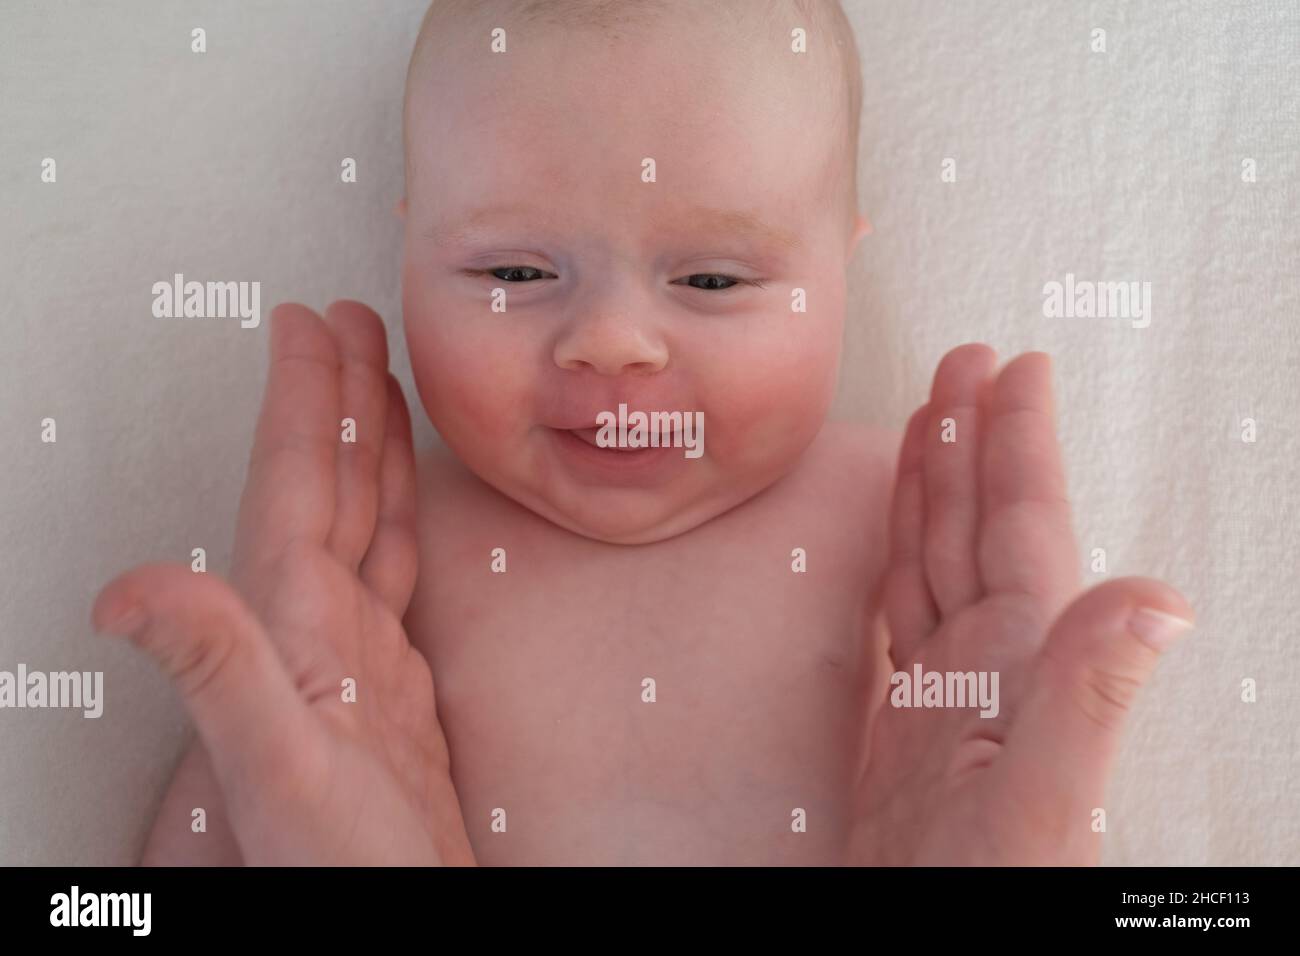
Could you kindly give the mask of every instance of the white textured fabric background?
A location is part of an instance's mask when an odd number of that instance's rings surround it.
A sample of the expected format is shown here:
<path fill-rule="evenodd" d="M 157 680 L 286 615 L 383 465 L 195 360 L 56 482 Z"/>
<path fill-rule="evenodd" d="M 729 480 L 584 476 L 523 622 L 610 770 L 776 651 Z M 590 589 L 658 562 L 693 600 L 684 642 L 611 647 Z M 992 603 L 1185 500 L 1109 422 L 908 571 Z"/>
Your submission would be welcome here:
<path fill-rule="evenodd" d="M 1151 573 L 1179 587 L 1199 612 L 1199 631 L 1165 659 L 1135 712 L 1111 792 L 1105 863 L 1300 864 L 1300 657 L 1295 608 L 1300 427 L 1300 6 L 1296 0 L 1080 3 L 846 0 L 864 62 L 861 199 L 877 230 L 861 246 L 850 282 L 851 314 L 836 417 L 902 424 L 948 347 L 982 339 L 1007 356 L 1034 347 L 1054 354 L 1062 434 L 1082 553 L 1105 547 L 1111 575 Z M 133 862 L 188 730 L 178 699 L 145 657 L 88 630 L 95 590 L 117 571 L 149 559 L 183 560 L 202 545 L 214 570 L 224 570 L 264 371 L 266 318 L 274 302 L 361 298 L 388 320 L 395 365 L 413 397 L 399 317 L 400 102 L 404 70 L 423 2 L 0 2 L 0 669 L 104 670 L 105 717 L 90 721 L 71 711 L 0 710 L 0 863 L 100 864 Z M 252 332 L 230 320 L 154 320 L 151 285 L 178 272 L 199 280 L 261 280 L 263 328 Z M 1152 324 L 1142 330 L 1121 319 L 1044 319 L 1041 288 L 1069 272 L 1084 280 L 1152 282 Z M 207 28 L 208 53 L 189 52 L 191 27 Z M 357 159 L 359 183 L 340 183 L 341 158 Z M 57 445 L 39 442 L 41 418 L 57 419 Z M 57 159 L 58 183 L 40 182 L 41 159 Z M 1257 703 L 1239 700 L 1244 677 L 1258 681 Z M 1089 50 L 1094 27 L 1107 30 L 1106 53 Z M 1256 443 L 1239 440 L 1245 417 L 1259 423 Z M 957 182 L 940 182 L 943 158 L 956 160 Z M 1242 182 L 1242 159 L 1256 160 L 1257 182 Z M 417 442 L 435 440 L 417 407 Z"/>

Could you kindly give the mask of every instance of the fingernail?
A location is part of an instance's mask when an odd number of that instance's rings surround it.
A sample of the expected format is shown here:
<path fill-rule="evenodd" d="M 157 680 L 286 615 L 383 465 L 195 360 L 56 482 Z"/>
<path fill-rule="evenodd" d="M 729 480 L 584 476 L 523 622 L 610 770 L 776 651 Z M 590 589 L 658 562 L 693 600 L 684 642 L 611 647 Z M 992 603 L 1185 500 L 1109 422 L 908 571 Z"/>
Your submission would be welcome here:
<path fill-rule="evenodd" d="M 102 630 L 109 633 L 121 636 L 128 636 L 135 633 L 142 628 L 146 620 L 145 610 L 139 605 L 130 605 L 124 610 L 109 618 Z"/>
<path fill-rule="evenodd" d="M 1193 628 L 1193 623 L 1184 619 L 1152 608 L 1142 607 L 1135 612 L 1129 622 L 1130 630 L 1142 641 L 1156 651 L 1164 651 L 1177 639 Z"/>

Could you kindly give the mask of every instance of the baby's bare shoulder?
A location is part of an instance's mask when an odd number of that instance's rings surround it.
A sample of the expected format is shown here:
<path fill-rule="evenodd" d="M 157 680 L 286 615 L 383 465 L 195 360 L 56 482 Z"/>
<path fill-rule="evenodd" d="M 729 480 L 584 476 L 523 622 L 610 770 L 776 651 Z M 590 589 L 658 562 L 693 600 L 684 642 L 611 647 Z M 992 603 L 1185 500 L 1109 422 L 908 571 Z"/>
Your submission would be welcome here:
<path fill-rule="evenodd" d="M 465 490 L 465 468 L 456 456 L 438 442 L 416 453 L 417 497 L 421 513 L 442 500 L 448 495 Z"/>
<path fill-rule="evenodd" d="M 831 422 L 825 426 L 818 440 L 821 445 L 817 480 L 821 486 L 816 493 L 820 508 L 831 501 L 871 554 L 883 553 L 886 547 L 889 513 L 901 436 L 891 429 L 857 422 Z"/>
<path fill-rule="evenodd" d="M 855 500 L 863 500 L 868 504 L 882 500 L 887 507 L 902 437 L 897 431 L 879 426 L 853 422 L 828 422 L 809 451 L 811 470 L 816 480 L 826 485 L 828 489 L 842 491 Z"/>
<path fill-rule="evenodd" d="M 830 421 L 805 453 L 805 459 L 782 495 L 783 507 L 778 527 L 806 543 L 810 568 L 815 559 L 818 575 L 862 613 L 870 614 L 869 602 L 887 568 L 889 516 L 900 436 L 890 429 L 858 423 Z"/>
<path fill-rule="evenodd" d="M 823 433 L 828 436 L 844 450 L 882 458 L 892 464 L 896 459 L 902 436 L 900 432 L 894 429 L 878 425 L 858 422 L 836 421 L 826 423 Z"/>
<path fill-rule="evenodd" d="M 459 528 L 481 527 L 495 513 L 501 512 L 508 503 L 501 495 L 486 485 L 449 449 L 440 444 L 435 444 L 416 455 L 418 517 L 421 537 L 434 528 L 443 536 L 452 534 Z"/>
<path fill-rule="evenodd" d="M 439 601 L 456 601 L 459 595 L 447 588 L 448 576 L 445 572 L 449 564 L 464 560 L 474 546 L 473 535 L 486 523 L 483 519 L 490 517 L 491 499 L 483 491 L 481 483 L 452 452 L 440 444 L 416 452 L 416 546 L 418 557 L 414 592 L 405 616 L 405 624 L 413 642 L 424 651 L 429 637 L 427 625 Z"/>
<path fill-rule="evenodd" d="M 767 507 L 779 516 L 775 523 L 784 530 L 799 530 L 835 557 L 835 565 L 853 577 L 875 570 L 887 552 L 887 528 L 899 436 L 891 430 L 859 423 L 828 422 L 805 453 L 803 460 Z"/>
<path fill-rule="evenodd" d="M 468 470 L 456 455 L 438 441 L 416 453 L 416 465 L 421 495 L 434 490 L 450 490 L 464 483 L 470 475 Z"/>

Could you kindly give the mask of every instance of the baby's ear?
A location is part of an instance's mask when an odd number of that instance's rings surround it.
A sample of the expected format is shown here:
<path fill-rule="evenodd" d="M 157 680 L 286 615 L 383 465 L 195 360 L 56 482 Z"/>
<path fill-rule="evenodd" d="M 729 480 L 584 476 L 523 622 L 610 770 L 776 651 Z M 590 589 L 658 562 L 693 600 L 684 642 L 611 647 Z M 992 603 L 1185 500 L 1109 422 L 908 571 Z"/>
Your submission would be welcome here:
<path fill-rule="evenodd" d="M 397 204 L 394 209 L 396 215 L 401 219 L 405 219 L 407 208 L 407 201 L 404 196 Z"/>

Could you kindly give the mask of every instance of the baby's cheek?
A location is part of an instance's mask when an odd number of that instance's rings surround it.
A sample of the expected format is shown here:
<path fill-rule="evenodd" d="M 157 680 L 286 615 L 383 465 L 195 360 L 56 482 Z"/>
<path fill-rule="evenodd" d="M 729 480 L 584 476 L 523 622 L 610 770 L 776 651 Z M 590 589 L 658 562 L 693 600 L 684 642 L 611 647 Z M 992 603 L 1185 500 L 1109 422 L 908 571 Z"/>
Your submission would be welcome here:
<path fill-rule="evenodd" d="M 810 330 L 800 343 L 782 339 L 768 342 L 755 341 L 734 361 L 722 361 L 710 379 L 706 417 L 706 446 L 718 461 L 763 468 L 803 450 L 821 428 L 834 396 L 838 349 L 833 341 L 820 339 L 818 330 Z"/>
<path fill-rule="evenodd" d="M 462 325 L 448 318 L 449 312 L 443 311 L 438 319 L 408 326 L 408 344 L 413 369 L 431 421 L 448 442 L 472 442 L 477 446 L 518 440 L 520 431 L 527 427 L 528 378 L 511 356 L 511 351 L 467 321 Z"/>

